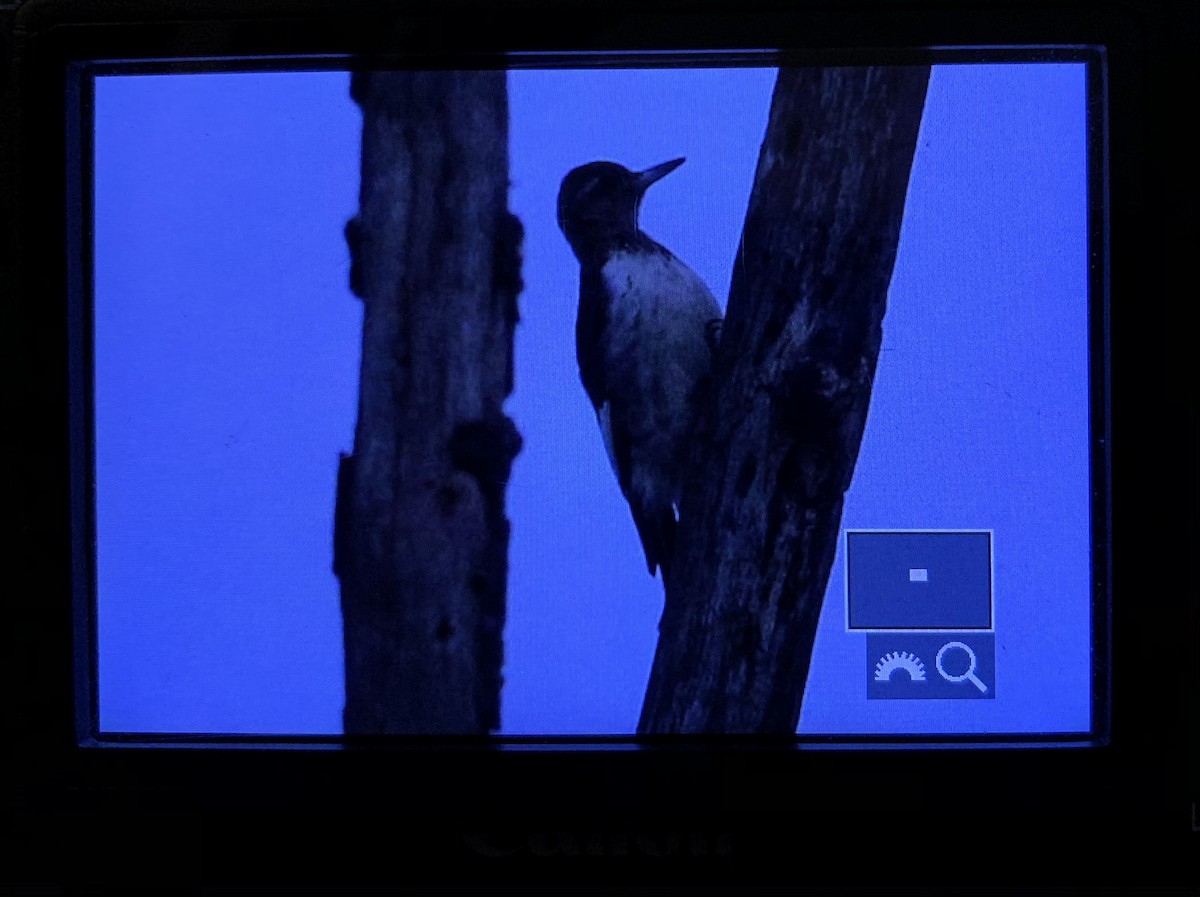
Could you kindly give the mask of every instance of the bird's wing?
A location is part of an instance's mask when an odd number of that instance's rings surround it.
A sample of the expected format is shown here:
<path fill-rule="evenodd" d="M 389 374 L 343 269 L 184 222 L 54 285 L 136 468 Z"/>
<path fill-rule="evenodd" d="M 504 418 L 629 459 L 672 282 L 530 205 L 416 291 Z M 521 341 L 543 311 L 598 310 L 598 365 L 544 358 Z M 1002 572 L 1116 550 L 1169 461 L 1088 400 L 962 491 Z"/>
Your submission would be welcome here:
<path fill-rule="evenodd" d="M 628 496 L 631 474 L 631 442 L 627 426 L 619 409 L 614 410 L 610 400 L 604 344 L 606 329 L 608 325 L 608 310 L 603 298 L 606 294 L 595 272 L 596 283 L 581 282 L 581 296 L 576 325 L 576 347 L 581 379 L 595 411 L 607 453 L 623 493 Z M 582 277 L 587 278 L 589 274 L 585 272 Z"/>
<path fill-rule="evenodd" d="M 607 452 L 623 494 L 628 498 L 630 494 L 632 469 L 631 456 L 631 440 L 628 428 L 619 408 L 615 409 L 606 401 L 597 412 Z"/>
<path fill-rule="evenodd" d="M 657 566 L 664 565 L 665 558 L 672 557 L 676 522 L 671 507 L 643 508 L 641 496 L 635 495 L 631 488 L 632 478 L 631 439 L 619 408 L 614 409 L 611 403 L 605 401 L 597 410 L 597 416 L 607 453 L 623 493 L 630 505 L 633 517 L 644 551 L 649 572 L 653 577 Z"/>
<path fill-rule="evenodd" d="M 590 272 L 584 271 L 581 281 L 581 290 L 576 325 L 576 348 L 581 380 L 594 408 L 597 412 L 608 399 L 608 386 L 606 382 L 603 343 L 607 323 L 608 311 L 603 300 L 603 292 L 598 273 L 590 276 L 597 282 L 588 283 Z"/>

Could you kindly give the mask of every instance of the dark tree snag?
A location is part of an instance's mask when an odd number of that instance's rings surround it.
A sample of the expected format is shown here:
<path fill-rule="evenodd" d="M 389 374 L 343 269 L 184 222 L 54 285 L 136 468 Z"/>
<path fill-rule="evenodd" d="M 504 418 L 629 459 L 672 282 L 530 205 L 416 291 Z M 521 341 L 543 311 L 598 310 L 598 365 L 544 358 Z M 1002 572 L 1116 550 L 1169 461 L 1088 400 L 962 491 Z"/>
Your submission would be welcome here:
<path fill-rule="evenodd" d="M 822 601 L 837 544 L 844 492 L 850 484 L 867 414 L 885 307 L 929 73 L 928 66 L 781 69 L 751 196 L 709 393 L 703 397 L 686 476 L 678 543 L 639 733 L 795 733 Z"/>
<path fill-rule="evenodd" d="M 498 727 L 509 530 L 503 494 L 521 438 L 501 408 L 513 385 L 512 347 L 520 280 L 521 224 L 508 212 L 507 97 L 504 71 L 373 73 L 354 75 L 350 92 L 364 112 L 360 212 L 345 228 L 351 255 L 350 286 L 365 302 L 360 395 L 353 453 L 340 460 L 333 567 L 341 582 L 346 672 L 345 733 L 485 733 Z"/>

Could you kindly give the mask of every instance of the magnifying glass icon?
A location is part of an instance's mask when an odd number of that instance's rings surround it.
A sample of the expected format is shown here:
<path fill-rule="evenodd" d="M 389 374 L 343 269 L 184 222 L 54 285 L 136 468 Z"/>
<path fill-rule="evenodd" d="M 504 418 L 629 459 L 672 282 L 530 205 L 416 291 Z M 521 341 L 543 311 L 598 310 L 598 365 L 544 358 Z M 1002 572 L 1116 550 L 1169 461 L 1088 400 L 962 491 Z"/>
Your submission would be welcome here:
<path fill-rule="evenodd" d="M 958 683 L 969 680 L 983 693 L 987 693 L 987 687 L 975 674 L 977 663 L 977 658 L 971 647 L 961 642 L 955 641 L 944 644 L 939 650 L 935 659 L 936 668 L 940 675 L 949 682 Z M 955 648 L 960 649 L 966 653 L 969 659 L 969 665 L 965 673 L 958 675 L 953 675 L 947 672 L 943 665 L 943 658 L 947 651 Z"/>

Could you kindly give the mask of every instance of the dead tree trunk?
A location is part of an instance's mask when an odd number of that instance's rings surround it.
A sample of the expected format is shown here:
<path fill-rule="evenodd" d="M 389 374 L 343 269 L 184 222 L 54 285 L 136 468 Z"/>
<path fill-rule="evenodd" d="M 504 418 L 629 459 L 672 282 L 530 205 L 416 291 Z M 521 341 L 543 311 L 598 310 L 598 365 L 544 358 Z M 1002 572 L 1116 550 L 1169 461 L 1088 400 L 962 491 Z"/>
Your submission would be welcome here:
<path fill-rule="evenodd" d="M 850 484 L 866 418 L 911 165 L 929 76 L 929 67 L 856 67 L 780 70 L 735 269 L 710 393 L 702 405 L 686 477 L 677 547 L 660 628 L 660 639 L 639 726 L 640 733 L 795 733 L 822 601 L 837 545 L 844 492 Z"/>
<path fill-rule="evenodd" d="M 346 227 L 351 253 L 351 287 L 364 303 L 360 398 L 353 453 L 339 463 L 334 562 L 341 583 L 346 673 L 345 733 L 485 733 L 498 727 L 509 530 L 503 492 L 521 439 L 501 408 L 512 388 L 513 338 L 519 280 L 521 225 L 508 211 L 507 96 L 504 71 L 371 73 L 354 75 L 350 92 L 364 111 L 360 212 Z"/>

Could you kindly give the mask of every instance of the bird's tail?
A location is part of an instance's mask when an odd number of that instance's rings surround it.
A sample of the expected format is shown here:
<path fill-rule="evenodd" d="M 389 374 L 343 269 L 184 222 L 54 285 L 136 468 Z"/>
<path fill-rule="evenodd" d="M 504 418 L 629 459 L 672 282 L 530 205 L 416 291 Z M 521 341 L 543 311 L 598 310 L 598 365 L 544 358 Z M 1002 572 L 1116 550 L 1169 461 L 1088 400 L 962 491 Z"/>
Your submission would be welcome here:
<path fill-rule="evenodd" d="M 654 577 L 657 568 L 662 568 L 664 581 L 666 579 L 668 568 L 674 555 L 675 537 L 677 523 L 673 506 L 646 508 L 630 502 L 634 520 L 644 551 L 649 572 Z"/>

